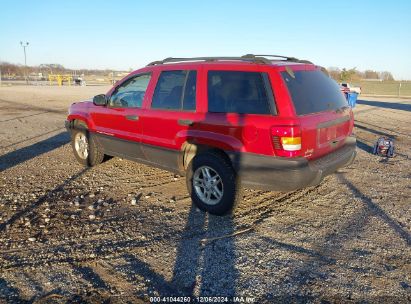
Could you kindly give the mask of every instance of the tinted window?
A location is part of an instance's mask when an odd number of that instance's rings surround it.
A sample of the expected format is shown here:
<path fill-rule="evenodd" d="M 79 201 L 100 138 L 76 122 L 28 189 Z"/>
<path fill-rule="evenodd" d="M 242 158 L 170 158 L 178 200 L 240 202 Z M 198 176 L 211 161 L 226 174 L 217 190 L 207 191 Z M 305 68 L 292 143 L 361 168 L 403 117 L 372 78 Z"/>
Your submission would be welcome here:
<path fill-rule="evenodd" d="M 222 71 L 208 71 L 208 108 L 209 112 L 229 113 L 267 114 L 270 114 L 270 100 L 272 100 L 272 94 L 269 99 L 265 82 L 262 73 L 256 72 Z"/>
<path fill-rule="evenodd" d="M 109 105 L 113 107 L 120 107 L 127 108 L 136 107 L 138 108 L 142 106 L 143 98 L 152 75 L 146 74 L 138 76 L 134 77 L 127 80 L 119 86 L 116 89 L 110 98 Z"/>
<path fill-rule="evenodd" d="M 344 96 L 341 92 L 338 84 L 332 79 L 320 71 L 294 71 L 293 76 L 286 72 L 281 73 L 291 95 L 292 100 L 294 104 L 297 115 L 301 115 L 326 111 L 331 110 L 336 110 L 348 105 Z"/>
<path fill-rule="evenodd" d="M 173 109 L 178 110 L 182 109 L 187 110 L 195 110 L 196 81 L 196 71 L 163 71 L 160 76 L 154 92 L 152 103 L 152 108 L 163 109 Z"/>

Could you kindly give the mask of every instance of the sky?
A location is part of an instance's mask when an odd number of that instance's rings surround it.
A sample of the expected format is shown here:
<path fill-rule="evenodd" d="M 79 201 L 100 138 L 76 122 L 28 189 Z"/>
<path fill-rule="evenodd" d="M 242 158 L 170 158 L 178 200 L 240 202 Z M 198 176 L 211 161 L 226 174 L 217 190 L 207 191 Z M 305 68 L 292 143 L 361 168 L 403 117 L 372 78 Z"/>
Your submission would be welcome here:
<path fill-rule="evenodd" d="M 237 56 L 249 53 L 260 54 L 277 54 L 306 59 L 324 67 L 355 68 L 362 70 L 371 69 L 379 71 L 390 71 L 396 79 L 411 79 L 411 1 L 404 0 L 378 1 L 316 1 L 285 1 L 243 0 L 166 1 L 156 0 L 134 1 L 116 0 L 84 1 L 76 0 L 58 1 L 0 0 L 0 61 L 24 64 L 24 56 L 20 41 L 28 41 L 27 65 L 36 65 L 50 63 L 58 63 L 68 68 L 109 69 L 122 70 L 137 69 L 152 61 L 170 57 L 214 56 Z"/>

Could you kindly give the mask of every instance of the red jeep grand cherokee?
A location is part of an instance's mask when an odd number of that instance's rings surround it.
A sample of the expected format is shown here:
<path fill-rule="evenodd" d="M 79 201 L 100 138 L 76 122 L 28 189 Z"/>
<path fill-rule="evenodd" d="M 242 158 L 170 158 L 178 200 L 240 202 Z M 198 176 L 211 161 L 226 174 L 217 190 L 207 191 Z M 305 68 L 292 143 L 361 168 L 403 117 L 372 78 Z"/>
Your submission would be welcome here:
<path fill-rule="evenodd" d="M 120 81 L 106 94 L 94 96 L 94 100 L 71 104 L 66 126 L 71 133 L 73 151 L 78 161 L 85 166 L 93 166 L 103 162 L 104 155 L 117 156 L 165 169 L 186 176 L 187 186 L 193 201 L 200 209 L 220 215 L 229 211 L 240 196 L 240 184 L 253 188 L 288 191 L 319 184 L 325 176 L 352 162 L 355 157 L 356 139 L 352 136 L 353 124 L 353 114 L 337 83 L 326 75 L 321 68 L 307 61 L 272 55 L 249 55 L 239 57 L 169 58 L 151 63 L 147 66 L 130 74 Z"/>

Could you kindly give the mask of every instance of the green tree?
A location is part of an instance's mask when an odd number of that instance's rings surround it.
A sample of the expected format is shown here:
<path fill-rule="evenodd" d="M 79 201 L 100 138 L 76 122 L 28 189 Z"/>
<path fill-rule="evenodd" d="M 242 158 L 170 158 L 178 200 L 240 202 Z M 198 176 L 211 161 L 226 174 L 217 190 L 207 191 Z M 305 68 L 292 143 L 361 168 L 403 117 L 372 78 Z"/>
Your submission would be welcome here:
<path fill-rule="evenodd" d="M 355 79 L 359 77 L 356 77 L 357 73 L 356 67 L 348 70 L 345 68 L 343 68 L 340 75 L 340 78 L 342 82 L 349 82 Z"/>

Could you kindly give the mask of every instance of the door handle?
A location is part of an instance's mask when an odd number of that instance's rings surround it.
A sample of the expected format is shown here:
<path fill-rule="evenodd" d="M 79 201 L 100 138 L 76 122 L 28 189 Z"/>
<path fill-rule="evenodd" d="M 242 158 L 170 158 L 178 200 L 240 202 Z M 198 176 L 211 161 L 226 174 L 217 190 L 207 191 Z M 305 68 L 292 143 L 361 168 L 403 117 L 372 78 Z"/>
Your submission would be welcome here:
<path fill-rule="evenodd" d="M 178 122 L 179 125 L 184 126 L 191 126 L 195 123 L 191 120 L 185 119 L 179 119 Z"/>
<path fill-rule="evenodd" d="M 140 118 L 136 115 L 126 115 L 125 117 L 127 120 L 136 121 Z"/>

